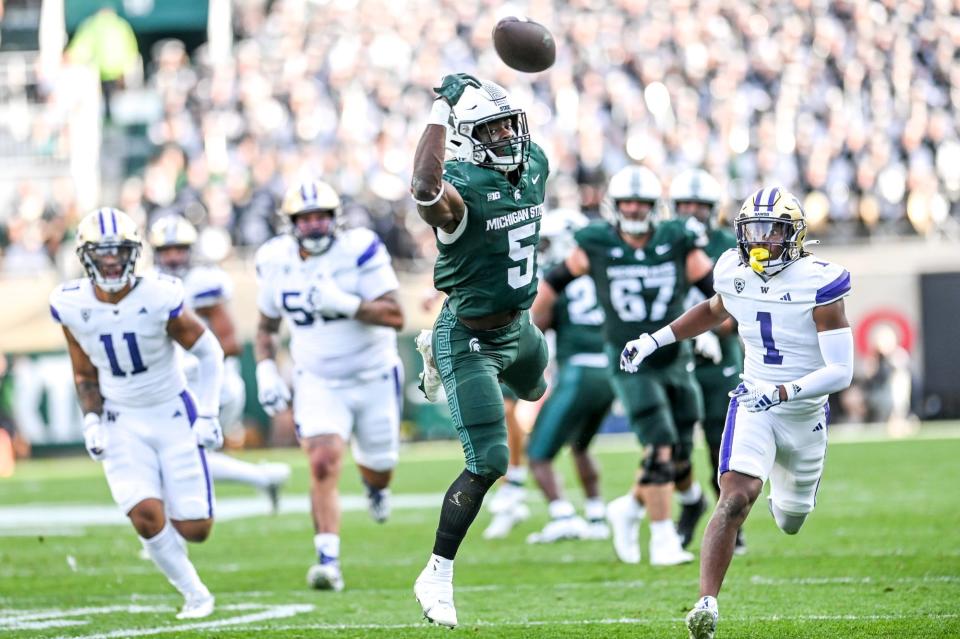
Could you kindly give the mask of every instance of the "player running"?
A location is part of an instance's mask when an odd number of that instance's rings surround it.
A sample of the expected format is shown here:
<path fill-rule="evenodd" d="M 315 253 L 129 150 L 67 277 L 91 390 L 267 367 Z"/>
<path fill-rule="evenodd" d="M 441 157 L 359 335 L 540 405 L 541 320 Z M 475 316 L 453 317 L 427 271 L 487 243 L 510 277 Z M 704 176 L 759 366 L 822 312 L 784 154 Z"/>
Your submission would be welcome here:
<path fill-rule="evenodd" d="M 181 280 L 163 275 L 134 276 L 134 269 L 142 247 L 135 224 L 123 211 L 103 207 L 82 218 L 77 231 L 77 254 L 89 277 L 68 282 L 54 290 L 50 298 L 51 314 L 64 328 L 84 421 L 84 443 L 92 459 L 101 461 L 114 500 L 131 521 L 151 559 L 186 600 L 176 618 L 187 619 L 207 617 L 214 611 L 214 599 L 188 558 L 185 540 L 202 543 L 209 535 L 213 524 L 214 495 L 204 451 L 223 445 L 218 416 L 224 354 L 215 336 L 186 308 Z M 197 359 L 198 376 L 188 392 L 175 343 Z"/>
<path fill-rule="evenodd" d="M 733 555 L 737 533 L 769 477 L 768 506 L 780 530 L 795 535 L 813 509 L 824 465 L 829 417 L 828 395 L 849 387 L 853 371 L 853 340 L 842 300 L 851 291 L 850 274 L 840 266 L 817 258 L 803 250 L 807 226 L 798 198 L 778 186 L 757 191 L 744 202 L 735 220 L 737 249 L 724 252 L 714 268 L 716 294 L 692 308 L 668 326 L 627 343 L 620 362 L 624 369 L 634 372 L 646 360 L 678 340 L 690 339 L 733 316 L 746 348 L 742 383 L 731 392 L 719 463 L 721 493 L 719 502 L 706 530 L 701 548 L 700 599 L 686 620 L 691 639 L 713 639 L 719 616 L 716 598 Z"/>
<path fill-rule="evenodd" d="M 435 287 L 449 295 L 431 331 L 425 331 L 417 341 L 424 360 L 422 388 L 432 402 L 443 384 L 454 423 L 464 449 L 466 467 L 450 486 L 444 498 L 432 555 L 413 587 L 425 617 L 431 622 L 450 627 L 458 625 L 453 596 L 453 562 L 460 545 L 480 509 L 486 492 L 507 470 L 509 455 L 500 380 L 512 388 L 520 400 L 535 401 L 544 395 L 547 348 L 541 331 L 531 323 L 528 310 L 538 287 L 536 251 L 549 167 L 542 149 L 530 141 L 526 117 L 502 87 L 465 74 L 445 75 L 414 159 L 412 190 L 421 217 L 435 229 L 439 253 L 434 272 Z M 445 146 L 454 160 L 443 163 Z"/>
<path fill-rule="evenodd" d="M 186 307 L 192 310 L 216 336 L 225 354 L 224 375 L 219 404 L 220 424 L 228 435 L 232 428 L 242 428 L 241 418 L 246 398 L 244 382 L 241 376 L 239 359 L 241 348 L 228 307 L 232 289 L 231 281 L 225 272 L 217 267 L 195 265 L 192 252 L 199 235 L 193 225 L 180 215 L 160 217 L 151 227 L 148 238 L 153 249 L 155 267 L 160 272 L 183 280 Z M 221 452 L 210 451 L 207 455 L 208 468 L 214 481 L 235 481 L 267 492 L 274 513 L 278 510 L 280 489 L 290 476 L 290 468 L 287 464 L 275 463 L 254 464 L 233 458 Z M 189 388 L 197 383 L 198 369 L 195 358 L 184 352 L 184 368 Z"/>
<path fill-rule="evenodd" d="M 389 518 L 389 484 L 398 459 L 402 377 L 396 334 L 405 319 L 395 294 L 399 286 L 389 255 L 379 238 L 370 229 L 339 229 L 340 196 L 328 183 L 308 180 L 287 190 L 280 211 L 289 221 L 292 232 L 272 238 L 256 251 L 259 317 L 256 342 L 258 398 L 265 411 L 272 416 L 291 403 L 291 390 L 281 376 L 275 360 L 280 322 L 286 320 L 291 336 L 289 351 L 295 366 L 292 399 L 293 415 L 302 449 L 308 455 L 311 473 L 311 502 L 317 563 L 309 568 L 306 582 L 314 588 L 340 591 L 345 586 L 340 563 L 340 512 L 338 486 L 345 445 L 351 441 L 353 456 L 367 490 L 370 515 L 379 523 Z"/>

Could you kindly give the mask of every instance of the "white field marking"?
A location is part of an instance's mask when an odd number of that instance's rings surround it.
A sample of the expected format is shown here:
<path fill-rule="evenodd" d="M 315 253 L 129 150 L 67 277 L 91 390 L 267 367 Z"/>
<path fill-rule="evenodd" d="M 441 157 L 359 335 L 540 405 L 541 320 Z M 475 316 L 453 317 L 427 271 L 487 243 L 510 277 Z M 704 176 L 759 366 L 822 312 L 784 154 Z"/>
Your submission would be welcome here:
<path fill-rule="evenodd" d="M 53 619 L 51 620 L 32 622 L 27 621 L 14 624 L 4 628 L 7 630 L 41 630 L 55 628 L 59 628 L 81 626 L 90 622 L 83 620 L 73 620 Z"/>
<path fill-rule="evenodd" d="M 116 505 L 96 504 L 33 504 L 29 505 L 8 506 L 0 508 L 0 533 L 12 536 L 33 536 L 60 530 L 66 527 L 97 525 L 129 525 L 129 521 Z M 224 521 L 271 514 L 269 502 L 261 497 L 218 498 L 215 508 L 215 518 L 220 521 Z M 442 503 L 443 493 L 429 494 L 396 494 L 391 497 L 391 505 L 394 510 L 437 508 Z M 285 496 L 280 500 L 280 514 L 305 514 L 310 512 L 309 496 Z M 341 497 L 341 510 L 345 512 L 367 511 L 367 497 L 359 495 L 346 495 Z M 27 533 L 19 534 L 25 527 L 30 529 Z"/>
<path fill-rule="evenodd" d="M 137 613 L 171 612 L 173 608 L 166 606 L 118 605 L 90 607 L 67 609 L 48 609 L 24 610 L 0 609 L 0 627 L 25 621 L 34 621 L 72 617 L 123 612 L 132 614 Z"/>
<path fill-rule="evenodd" d="M 789 621 L 804 622 L 829 621 L 883 621 L 925 619 L 953 619 L 960 618 L 960 613 L 932 614 L 918 614 L 834 615 L 783 615 L 739 617 L 724 616 L 722 621 L 744 623 Z M 461 624 L 462 628 L 475 627 L 495 628 L 500 627 L 582 626 L 601 625 L 648 625 L 674 623 L 683 623 L 683 617 L 639 618 L 617 618 L 570 620 L 535 620 L 491 622 L 480 620 Z M 247 626 L 243 630 L 256 632 L 263 631 L 276 632 L 302 630 L 397 630 L 430 627 L 426 620 L 418 623 L 381 624 L 320 624 Z"/>
<path fill-rule="evenodd" d="M 313 611 L 315 606 L 311 604 L 298 604 L 263 606 L 252 604 L 239 604 L 235 606 L 222 606 L 217 610 L 246 610 L 254 608 L 267 608 L 258 612 L 217 620 L 151 628 L 124 629 L 103 633 L 84 635 L 63 635 L 55 639 L 108 639 L 157 635 L 161 634 L 178 633 L 194 630 L 207 630 L 254 623 L 291 617 L 296 615 Z"/>
<path fill-rule="evenodd" d="M 3 528 L 4 524 L 0 522 L 0 537 L 81 537 L 87 534 L 86 529 L 77 527 L 65 528 L 41 527 L 27 528 L 17 527 Z"/>

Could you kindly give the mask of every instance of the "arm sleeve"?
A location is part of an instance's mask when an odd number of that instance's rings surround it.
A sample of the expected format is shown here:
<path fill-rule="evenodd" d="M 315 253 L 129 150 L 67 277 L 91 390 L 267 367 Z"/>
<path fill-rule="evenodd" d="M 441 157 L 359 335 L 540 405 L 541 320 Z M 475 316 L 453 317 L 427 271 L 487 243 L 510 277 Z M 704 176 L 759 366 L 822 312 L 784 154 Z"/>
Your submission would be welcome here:
<path fill-rule="evenodd" d="M 224 367 L 224 353 L 218 341 L 211 331 L 207 329 L 187 352 L 197 358 L 197 376 L 191 390 L 196 394 L 199 416 L 216 416 L 219 412 L 219 403 Z"/>
<path fill-rule="evenodd" d="M 818 333 L 818 340 L 825 366 L 785 385 L 790 400 L 818 397 L 843 390 L 851 384 L 853 373 L 853 343 L 852 330 L 849 327 Z"/>

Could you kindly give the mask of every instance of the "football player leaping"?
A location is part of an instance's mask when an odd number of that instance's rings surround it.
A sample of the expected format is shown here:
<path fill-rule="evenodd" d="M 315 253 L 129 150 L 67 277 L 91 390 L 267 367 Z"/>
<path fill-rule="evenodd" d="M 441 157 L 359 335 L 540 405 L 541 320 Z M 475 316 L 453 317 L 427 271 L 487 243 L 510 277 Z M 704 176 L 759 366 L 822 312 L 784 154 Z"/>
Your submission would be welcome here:
<path fill-rule="evenodd" d="M 232 289 L 230 280 L 225 272 L 213 266 L 200 266 L 193 263 L 193 249 L 198 237 L 197 231 L 190 222 L 181 216 L 171 215 L 162 217 L 151 226 L 148 239 L 154 251 L 154 263 L 159 272 L 182 279 L 185 292 L 185 304 L 213 331 L 225 353 L 225 367 L 220 399 L 220 423 L 226 432 L 239 425 L 246 397 L 239 361 L 241 349 L 227 305 Z M 275 513 L 278 509 L 279 491 L 290 475 L 290 466 L 280 463 L 254 464 L 233 458 L 221 452 L 209 452 L 207 456 L 208 467 L 214 481 L 234 481 L 266 491 Z M 197 383 L 198 368 L 195 359 L 187 353 L 184 359 L 184 367 L 189 388 Z"/>
<path fill-rule="evenodd" d="M 722 254 L 715 267 L 715 295 L 687 311 L 668 326 L 627 343 L 620 364 L 630 372 L 659 348 L 697 335 L 733 316 L 746 348 L 743 382 L 732 391 L 721 446 L 719 466 L 721 492 L 719 502 L 706 530 L 701 549 L 700 599 L 685 620 L 692 639 L 713 639 L 718 619 L 717 596 L 734 551 L 737 531 L 749 513 L 767 478 L 771 481 L 768 506 L 779 528 L 787 534 L 796 534 L 812 510 L 823 469 L 829 417 L 827 396 L 849 386 L 853 369 L 853 341 L 842 300 L 851 290 L 850 274 L 840 266 L 816 258 L 803 250 L 806 228 L 803 211 L 796 197 L 779 187 L 759 189 L 744 202 L 735 221 L 737 247 Z"/>
<path fill-rule="evenodd" d="M 320 181 L 307 181 L 287 191 L 280 212 L 290 220 L 292 233 L 272 238 L 257 251 L 256 262 L 260 316 L 256 339 L 258 397 L 265 410 L 272 415 L 287 407 L 292 396 L 275 363 L 280 319 L 286 319 L 291 336 L 290 351 L 295 367 L 292 404 L 294 420 L 311 468 L 311 502 L 315 531 L 314 543 L 318 560 L 307 572 L 307 582 L 314 588 L 341 591 L 344 584 L 340 563 L 340 512 L 337 486 L 345 443 L 352 441 L 353 455 L 367 489 L 371 516 L 380 523 L 389 517 L 389 482 L 398 459 L 402 377 L 396 334 L 405 319 L 395 295 L 399 285 L 386 249 L 374 233 L 366 229 L 338 230 L 340 197 L 330 185 Z"/>
<path fill-rule="evenodd" d="M 201 618 L 213 613 L 214 599 L 189 561 L 184 539 L 200 543 L 208 537 L 213 523 L 213 492 L 204 451 L 222 445 L 218 409 L 224 354 L 215 336 L 185 307 L 181 280 L 163 275 L 136 277 L 133 271 L 142 246 L 134 222 L 118 209 L 102 208 L 84 217 L 77 230 L 77 253 L 89 277 L 64 283 L 50 297 L 51 313 L 64 329 L 83 415 L 85 445 L 92 459 L 101 461 L 113 498 L 130 520 L 153 561 L 186 600 L 177 618 Z M 189 391 L 173 344 L 177 343 L 197 359 L 198 378 Z"/>

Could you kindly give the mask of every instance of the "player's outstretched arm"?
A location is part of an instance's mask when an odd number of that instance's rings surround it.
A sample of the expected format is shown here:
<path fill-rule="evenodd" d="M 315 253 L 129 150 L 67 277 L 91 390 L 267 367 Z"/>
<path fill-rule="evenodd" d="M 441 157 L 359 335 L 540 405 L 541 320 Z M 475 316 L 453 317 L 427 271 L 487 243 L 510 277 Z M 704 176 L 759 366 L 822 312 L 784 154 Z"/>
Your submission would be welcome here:
<path fill-rule="evenodd" d="M 101 415 L 103 408 L 103 399 L 99 388 L 98 371 L 82 348 L 67 327 L 63 325 L 63 330 L 68 346 L 68 350 L 71 361 L 78 398 L 82 411 L 86 415 L 91 413 Z"/>
<path fill-rule="evenodd" d="M 396 296 L 396 292 L 391 291 L 373 300 L 361 302 L 354 318 L 365 323 L 393 328 L 397 330 L 403 329 L 404 315 Z"/>
<path fill-rule="evenodd" d="M 854 348 L 852 332 L 845 314 L 844 301 L 840 299 L 834 303 L 816 307 L 813 311 L 813 319 L 817 329 L 819 346 L 824 363 L 824 367 L 780 387 L 781 400 L 786 401 L 820 396 L 841 391 L 849 386 L 852 381 Z"/>
<path fill-rule="evenodd" d="M 531 308 L 531 316 L 534 323 L 543 331 L 550 327 L 553 321 L 552 310 L 557 297 L 566 287 L 573 280 L 589 272 L 589 258 L 584 250 L 578 246 L 571 253 L 563 262 L 549 271 L 539 282 L 537 295 Z"/>
<path fill-rule="evenodd" d="M 218 340 L 226 357 L 241 355 L 241 347 L 236 335 L 235 325 L 225 304 L 219 303 L 197 309 L 195 313 L 202 318 Z"/>
<path fill-rule="evenodd" d="M 620 365 L 622 370 L 633 373 L 637 372 L 642 361 L 661 347 L 680 341 L 692 338 L 717 326 L 729 317 L 719 294 L 714 294 L 712 297 L 692 307 L 670 324 L 651 334 L 645 333 L 626 344 L 621 354 Z"/>

